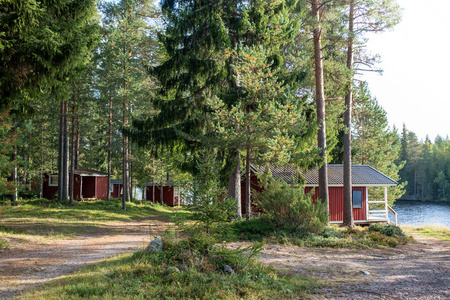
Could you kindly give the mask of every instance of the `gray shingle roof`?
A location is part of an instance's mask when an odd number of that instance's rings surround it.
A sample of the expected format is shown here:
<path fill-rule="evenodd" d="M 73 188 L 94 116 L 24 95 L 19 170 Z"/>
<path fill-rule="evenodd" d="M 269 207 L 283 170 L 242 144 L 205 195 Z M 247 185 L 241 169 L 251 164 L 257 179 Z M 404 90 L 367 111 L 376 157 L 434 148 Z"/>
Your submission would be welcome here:
<path fill-rule="evenodd" d="M 398 184 L 397 182 L 379 171 L 368 165 L 352 165 L 352 185 L 367 186 L 394 186 Z M 274 178 L 282 179 L 288 183 L 298 183 L 298 173 L 296 168 L 292 166 L 281 166 L 283 167 L 269 166 L 270 170 Z M 328 164 L 328 185 L 343 185 L 343 165 Z M 318 186 L 318 169 L 316 168 L 311 170 L 300 170 L 300 174 L 305 180 L 305 184 L 311 186 Z M 255 171 L 260 172 L 264 172 L 265 167 L 260 167 L 252 166 Z"/>

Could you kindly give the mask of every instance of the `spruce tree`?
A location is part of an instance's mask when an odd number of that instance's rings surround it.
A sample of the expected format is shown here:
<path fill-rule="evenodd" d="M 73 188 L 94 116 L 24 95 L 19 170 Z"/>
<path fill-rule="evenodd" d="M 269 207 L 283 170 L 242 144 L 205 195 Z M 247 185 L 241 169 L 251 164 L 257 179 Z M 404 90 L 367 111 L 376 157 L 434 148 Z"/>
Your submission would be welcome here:
<path fill-rule="evenodd" d="M 151 148 L 155 154 L 162 148 L 178 145 L 186 153 L 198 151 L 202 144 L 189 138 L 208 134 L 209 118 L 199 118 L 198 114 L 207 116 L 211 111 L 206 102 L 207 97 L 217 97 L 223 101 L 224 105 L 231 107 L 240 102 L 243 96 L 242 89 L 232 67 L 236 56 L 228 55 L 233 51 L 237 51 L 239 46 L 265 46 L 267 62 L 273 61 L 273 67 L 284 66 L 285 61 L 282 52 L 295 33 L 294 22 L 290 14 L 293 10 L 291 1 L 243 1 L 231 0 L 220 2 L 214 1 L 181 0 L 177 1 L 161 1 L 164 21 L 164 30 L 159 36 L 167 57 L 161 65 L 151 69 L 151 73 L 157 78 L 160 86 L 152 102 L 159 111 L 155 116 L 146 115 L 134 122 L 130 135 L 139 145 Z M 240 181 L 240 155 L 239 148 L 228 148 L 228 157 L 232 167 L 235 171 L 229 181 L 234 191 L 229 191 L 229 196 L 239 201 Z M 300 77 L 294 63 L 286 76 L 280 75 L 280 80 L 296 80 Z M 281 42 L 268 33 L 269 28 L 277 28 L 285 33 L 286 40 Z"/>

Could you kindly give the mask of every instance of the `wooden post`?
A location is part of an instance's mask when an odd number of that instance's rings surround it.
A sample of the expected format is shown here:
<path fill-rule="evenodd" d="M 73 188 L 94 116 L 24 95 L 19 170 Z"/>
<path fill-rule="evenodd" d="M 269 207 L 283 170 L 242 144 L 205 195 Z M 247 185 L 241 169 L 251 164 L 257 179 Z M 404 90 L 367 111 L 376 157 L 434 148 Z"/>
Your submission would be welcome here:
<path fill-rule="evenodd" d="M 387 221 L 388 219 L 388 205 L 387 190 L 387 186 L 385 186 L 384 189 L 384 193 L 385 209 L 385 217 Z"/>

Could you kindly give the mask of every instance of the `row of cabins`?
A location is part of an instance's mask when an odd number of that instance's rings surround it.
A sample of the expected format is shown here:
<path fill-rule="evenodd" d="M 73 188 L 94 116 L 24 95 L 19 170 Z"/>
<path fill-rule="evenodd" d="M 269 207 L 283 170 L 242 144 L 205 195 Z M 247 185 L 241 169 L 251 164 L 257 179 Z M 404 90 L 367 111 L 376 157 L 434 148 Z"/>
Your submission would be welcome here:
<path fill-rule="evenodd" d="M 352 165 L 352 174 L 353 218 L 356 223 L 388 222 L 388 213 L 393 213 L 396 221 L 398 214 L 388 205 L 387 192 L 387 187 L 396 186 L 397 182 L 368 165 Z M 109 189 L 107 174 L 102 172 L 87 170 L 75 170 L 74 198 L 79 200 L 93 198 L 106 200 L 108 191 L 114 197 L 118 198 L 122 196 L 122 184 L 120 180 L 112 180 Z M 343 219 L 343 165 L 328 165 L 329 201 L 330 223 L 341 223 Z M 173 181 L 167 181 L 162 185 L 158 184 L 154 185 L 150 182 L 144 184 L 144 199 L 153 202 L 160 202 L 162 192 L 163 201 L 166 205 L 173 206 L 183 205 L 182 188 Z M 297 169 L 289 166 L 279 167 L 269 166 L 272 177 L 285 181 L 291 185 L 299 182 Z M 300 175 L 304 178 L 304 189 L 305 193 L 313 192 L 312 196 L 315 201 L 318 197 L 318 169 L 301 171 Z M 57 173 L 44 176 L 44 197 L 50 199 L 56 197 L 58 181 Z M 265 171 L 263 167 L 252 166 L 251 186 L 254 191 L 261 192 L 263 188 L 259 182 L 257 174 Z M 368 189 L 374 187 L 384 187 L 384 199 L 369 199 Z M 245 188 L 245 179 L 241 186 L 241 201 L 242 213 L 244 213 L 246 193 Z"/>

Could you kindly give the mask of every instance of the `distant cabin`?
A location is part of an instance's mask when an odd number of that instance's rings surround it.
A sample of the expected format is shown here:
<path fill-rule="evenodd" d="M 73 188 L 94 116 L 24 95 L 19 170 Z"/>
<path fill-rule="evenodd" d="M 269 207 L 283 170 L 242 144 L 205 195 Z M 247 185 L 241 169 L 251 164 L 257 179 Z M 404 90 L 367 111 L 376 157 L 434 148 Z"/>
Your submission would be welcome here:
<path fill-rule="evenodd" d="M 89 199 L 101 199 L 106 200 L 109 191 L 108 184 L 108 175 L 105 173 L 93 170 L 87 170 L 75 169 L 74 176 L 74 200 Z M 43 191 L 43 197 L 49 199 L 53 199 L 57 197 L 58 185 L 58 176 L 57 172 L 52 174 L 44 174 Z M 71 178 L 69 173 L 69 183 Z"/>
<path fill-rule="evenodd" d="M 387 187 L 392 186 L 397 186 L 397 182 L 369 165 L 352 165 L 352 188 L 353 218 L 355 223 L 388 222 L 388 213 L 390 212 L 397 216 L 394 210 L 388 205 L 387 192 Z M 328 166 L 328 180 L 330 223 L 343 223 L 343 165 L 338 165 L 332 164 Z M 295 167 L 289 166 L 278 167 L 274 166 L 269 166 L 270 170 L 273 177 L 284 181 L 290 184 L 295 184 L 299 182 L 299 173 Z M 300 173 L 305 181 L 304 193 L 309 193 L 314 189 L 312 197 L 314 201 L 319 197 L 318 183 L 318 168 L 310 170 L 301 170 Z M 265 167 L 251 166 L 251 186 L 253 190 L 260 192 L 264 189 L 260 184 L 256 174 L 264 172 Z M 384 187 L 384 199 L 369 199 L 368 189 L 372 187 Z M 245 214 L 245 202 L 246 194 L 244 177 L 241 187 L 241 201 L 242 213 Z"/>
<path fill-rule="evenodd" d="M 163 195 L 163 203 L 169 206 L 178 206 L 183 205 L 182 188 L 174 181 L 164 181 L 161 185 L 161 182 L 155 182 L 154 188 L 156 189 L 153 193 L 153 182 L 152 181 L 144 183 L 144 199 L 151 202 L 157 203 L 161 203 L 161 188 Z"/>
<path fill-rule="evenodd" d="M 121 198 L 123 195 L 123 187 L 122 180 L 115 180 L 111 179 L 110 184 L 110 191 L 111 195 L 110 196 L 114 198 Z"/>

